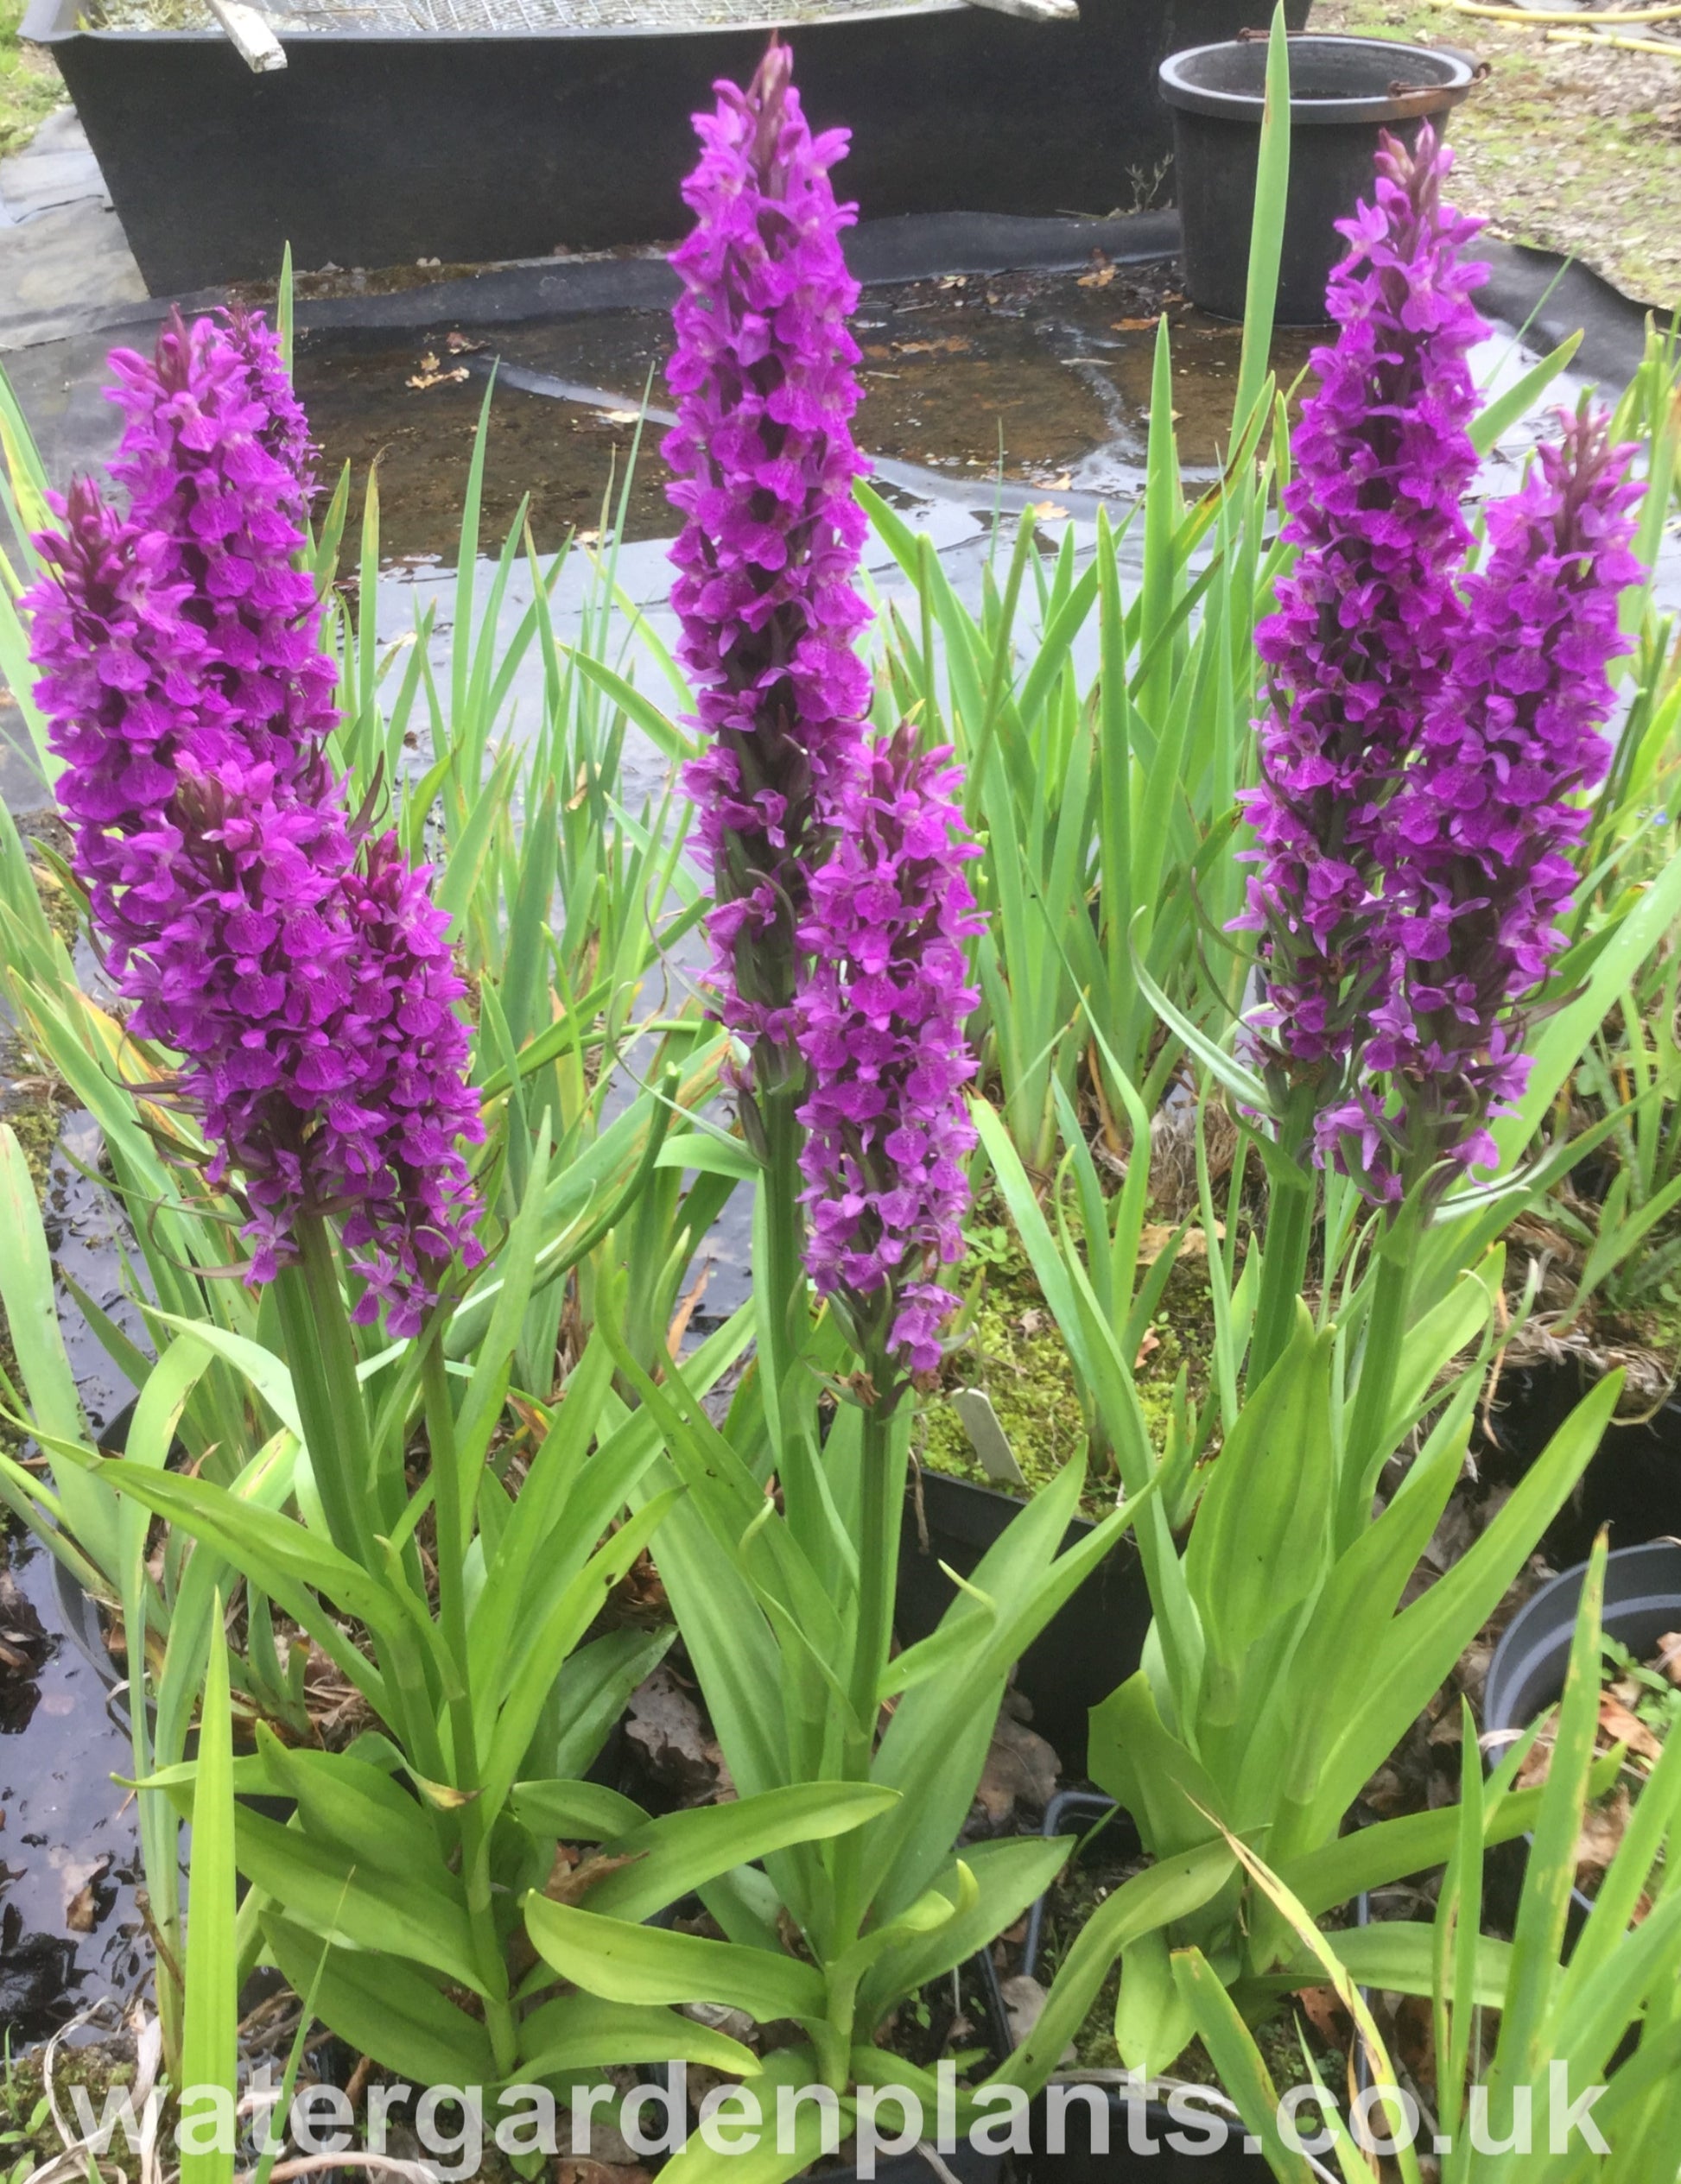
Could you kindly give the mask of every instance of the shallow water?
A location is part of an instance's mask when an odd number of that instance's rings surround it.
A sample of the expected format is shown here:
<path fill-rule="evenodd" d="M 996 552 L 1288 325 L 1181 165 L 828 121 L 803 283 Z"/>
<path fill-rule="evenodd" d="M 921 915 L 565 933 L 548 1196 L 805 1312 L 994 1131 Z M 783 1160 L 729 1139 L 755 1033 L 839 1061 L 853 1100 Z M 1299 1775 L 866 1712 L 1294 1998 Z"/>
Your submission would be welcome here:
<path fill-rule="evenodd" d="M 132 1774 L 131 1744 L 122 1717 L 110 1705 L 106 1680 L 67 1624 L 51 1557 L 26 1535 L 0 1535 L 0 1563 L 23 1603 L 26 1668 L 0 1662 L 0 2040 L 9 2029 L 15 2044 L 40 2039 L 86 2003 L 130 1989 L 147 1968 L 136 1889 L 141 1879 L 132 1807 L 111 1776 Z M 123 1294 L 118 1253 L 127 1230 L 111 1195 L 78 1171 L 98 1162 L 99 1138 L 89 1116 L 71 1116 L 51 1166 L 43 1211 L 48 1239 L 57 1265 L 136 1339 L 144 1337 L 140 1316 Z M 89 1424 L 98 1434 L 131 1399 L 133 1391 L 91 1335 L 67 1288 L 60 1284 L 60 1311 Z"/>
<path fill-rule="evenodd" d="M 880 460 L 883 488 L 928 535 L 962 596 L 978 599 L 999 507 L 1012 525 L 1024 507 L 1050 548 L 1070 526 L 1079 554 L 1094 551 L 1098 503 L 1125 516 L 1141 489 L 1157 311 L 1167 309 L 1174 348 L 1176 419 L 1187 482 L 1211 476 L 1227 424 L 1240 345 L 1239 330 L 1188 309 L 1159 272 L 1095 268 L 1088 275 L 967 277 L 866 292 L 856 319 L 865 391 L 857 436 Z M 382 640 L 401 639 L 429 605 L 441 660 L 453 610 L 461 495 L 491 363 L 498 356 L 528 383 L 499 385 L 492 398 L 480 541 L 497 546 L 528 493 L 534 543 L 546 555 L 574 532 L 587 546 L 625 477 L 644 395 L 657 408 L 669 326 L 663 314 L 621 313 L 495 332 L 443 327 L 425 345 L 308 338 L 300 343 L 297 377 L 332 478 L 349 460 L 355 481 L 344 565 L 353 567 L 367 467 L 378 460 L 383 571 L 377 611 Z M 141 1971 L 132 1819 L 108 1781 L 130 1765 L 127 1735 L 110 1719 L 100 1678 L 62 1636 L 33 1674 L 0 1668 L 0 2013 L 28 2040 L 101 1991 L 123 1991 Z M 92 466 L 115 442 L 116 416 L 98 397 L 103 348 L 87 339 L 24 352 L 12 374 L 55 479 Z M 48 1211 L 60 1265 L 110 1309 L 118 1304 L 120 1224 L 106 1194 L 75 1174 L 66 1155 L 96 1150 L 83 1117 L 73 1118 L 54 1166 Z M 654 429 L 645 434 L 627 505 L 618 580 L 663 641 L 673 637 L 665 543 L 674 528 Z M 92 1422 L 103 1426 L 129 1397 L 63 1289 L 60 1309 Z M 745 1220 L 733 1218 L 711 1241 L 714 1271 L 698 1325 L 729 1310 L 745 1291 Z M 50 1633 L 60 1624 L 48 1559 L 15 1540 L 9 1549 L 19 1590 Z M 554 593 L 558 635 L 575 630 L 592 577 L 587 554 L 571 556 Z M 45 801 L 37 779 L 0 731 L 0 796 L 19 812 Z M 627 801 L 657 796 L 666 767 L 642 742 L 626 755 Z M 1501 333 L 1480 358 L 1484 379 L 1498 389 L 1526 361 Z M 866 575 L 884 605 L 907 592 L 895 565 L 872 543 Z M 513 687 L 516 734 L 538 719 L 542 678 L 534 664 Z M 1528 436 L 1520 427 L 1487 468 L 1486 490 L 1507 491 Z M 1285 383 L 1305 364 L 1311 336 L 1283 335 L 1273 360 Z M 1660 572 L 1659 598 L 1681 607 L 1681 547 L 1671 538 Z M 520 563 L 503 610 L 510 628 L 530 598 L 530 568 Z M 579 401 L 530 390 L 545 382 L 596 393 Z"/>

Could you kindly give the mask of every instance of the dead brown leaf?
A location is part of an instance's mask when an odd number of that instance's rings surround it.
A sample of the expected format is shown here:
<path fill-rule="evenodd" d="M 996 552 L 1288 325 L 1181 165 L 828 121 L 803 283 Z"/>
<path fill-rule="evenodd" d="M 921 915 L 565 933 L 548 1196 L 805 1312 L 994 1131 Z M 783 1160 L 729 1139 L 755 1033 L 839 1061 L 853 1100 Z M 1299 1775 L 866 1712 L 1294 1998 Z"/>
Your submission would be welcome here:
<path fill-rule="evenodd" d="M 1681 1686 L 1681 1631 L 1662 1635 L 1658 1641 L 1656 1663 L 1673 1685 Z"/>
<path fill-rule="evenodd" d="M 1112 322 L 1113 330 L 1130 332 L 1152 331 L 1158 321 L 1153 317 L 1132 317 Z"/>
<path fill-rule="evenodd" d="M 1629 1750 L 1653 1763 L 1662 1757 L 1663 1744 L 1623 1703 L 1608 1692 L 1602 1692 L 1599 1716 L 1601 1731 L 1614 1743 L 1625 1744 Z"/>
<path fill-rule="evenodd" d="M 1328 1985 L 1299 1990 L 1296 1998 L 1312 2027 L 1329 2045 L 1342 2048 L 1348 2042 L 1352 2022 L 1335 1990 Z"/>
<path fill-rule="evenodd" d="M 70 1866 L 64 1874 L 66 1883 L 77 1883 L 67 1897 L 65 1914 L 67 1930 L 78 1934 L 92 1934 L 100 1914 L 97 1892 L 112 1862 L 105 1856 L 90 1864 L 79 1864 Z"/>
<path fill-rule="evenodd" d="M 426 369 L 405 380 L 406 386 L 419 390 L 427 390 L 441 384 L 465 382 L 470 376 L 466 366 L 458 366 L 450 370 Z"/>
<path fill-rule="evenodd" d="M 736 1795 L 723 1755 L 697 1703 L 667 1665 L 656 1668 L 631 1697 L 625 1739 L 640 1757 L 657 1785 L 695 1804 L 728 1801 Z"/>
<path fill-rule="evenodd" d="M 1113 265 L 1104 265 L 1078 277 L 1077 285 L 1087 288 L 1105 288 L 1111 284 L 1116 275 Z"/>
<path fill-rule="evenodd" d="M 999 1717 L 974 1800 L 982 1833 L 1001 1833 L 1015 1821 L 1018 1810 L 1023 1816 L 1041 1814 L 1058 1785 L 1060 1763 L 1055 1749 L 1043 1738 L 1005 1711 Z"/>
<path fill-rule="evenodd" d="M 669 1328 L 667 1339 L 668 1354 L 674 1361 L 677 1360 L 691 1320 L 703 1296 L 710 1278 L 711 1264 L 707 1262 L 689 1290 L 681 1301 Z"/>
<path fill-rule="evenodd" d="M 644 1852 L 610 1857 L 593 1855 L 561 1867 L 566 1848 L 558 1848 L 555 1863 L 542 1892 L 549 1900 L 566 1905 L 575 1905 L 581 1902 L 590 1890 L 612 1873 L 638 1861 Z"/>
<path fill-rule="evenodd" d="M 639 2166 L 614 2163 L 587 2157 L 568 2156 L 559 2158 L 554 2170 L 555 2184 L 650 2184 L 650 2172 Z"/>
<path fill-rule="evenodd" d="M 1436 2082 L 1436 2055 L 1432 2004 L 1426 1997 L 1410 1996 L 1403 1997 L 1395 2010 L 1395 2054 L 1418 2086 L 1432 2092 Z"/>
<path fill-rule="evenodd" d="M 1627 1787 L 1621 1782 L 1608 1796 L 1588 1806 L 1584 1812 L 1576 1853 L 1577 1869 L 1602 1871 L 1610 1864 L 1621 1844 L 1632 1812 L 1632 1802 Z"/>

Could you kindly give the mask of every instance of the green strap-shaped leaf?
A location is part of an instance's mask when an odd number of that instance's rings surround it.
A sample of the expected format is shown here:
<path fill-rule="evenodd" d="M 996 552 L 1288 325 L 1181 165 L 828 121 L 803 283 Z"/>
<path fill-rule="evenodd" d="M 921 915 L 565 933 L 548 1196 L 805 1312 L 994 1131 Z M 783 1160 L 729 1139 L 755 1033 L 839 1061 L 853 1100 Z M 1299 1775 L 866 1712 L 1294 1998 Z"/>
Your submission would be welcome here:
<path fill-rule="evenodd" d="M 1258 2138 L 1270 2168 L 1283 2184 L 1313 2184 L 1314 2172 L 1304 2156 L 1285 2147 L 1278 2131 L 1279 2105 L 1277 2088 L 1253 2036 L 1222 1982 L 1197 1948 L 1174 1953 L 1171 1966 L 1175 1984 L 1249 2132 Z"/>
<path fill-rule="evenodd" d="M 902 1997 L 911 1994 L 989 1945 L 1013 1924 L 1052 1882 L 1073 1848 L 1073 1838 L 1022 1837 L 966 1845 L 962 1858 L 976 1886 L 973 1902 L 936 1933 L 905 1939 L 883 1955 L 872 1967 L 860 1985 L 860 2011 L 864 2022 L 877 2022 Z M 934 1887 L 955 1902 L 959 1891 L 955 1870 L 936 1874 Z"/>
<path fill-rule="evenodd" d="M 310 1839 L 337 1846 L 359 1863 L 401 1880 L 410 1877 L 449 1894 L 452 1885 L 433 1825 L 420 1805 L 383 1769 L 337 1753 L 291 1750 L 263 1723 L 257 1724 L 258 1750 L 274 1788 L 295 1800 L 304 1831 Z"/>
<path fill-rule="evenodd" d="M 533 1894 L 525 1897 L 525 1928 L 544 1961 L 584 1991 L 613 2003 L 675 2004 L 706 2000 L 739 2007 L 760 2022 L 821 2019 L 827 2009 L 827 1989 L 821 1973 L 811 1965 L 733 1944 L 631 1923 L 558 1903 Z"/>
<path fill-rule="evenodd" d="M 1335 1938 L 1337 1959 L 1361 1986 L 1427 1997 L 1435 1991 L 1435 1934 L 1433 1926 L 1424 1922 L 1379 1919 L 1366 1926 L 1339 1930 Z M 1494 1937 L 1477 1936 L 1469 2001 L 1478 2007 L 1499 2009 L 1504 2005 L 1511 1965 L 1511 1945 Z M 1323 1974 L 1316 1959 L 1301 1955 L 1267 1978 L 1266 1985 L 1285 1992 L 1319 1983 Z"/>
<path fill-rule="evenodd" d="M 323 1937 L 386 1956 L 410 1959 L 480 1994 L 485 1991 L 474 1958 L 466 1912 L 453 1876 L 447 1889 L 431 1884 L 422 1874 L 398 1880 L 333 1845 L 319 1843 L 242 1807 L 237 1814 L 237 1855 L 240 1870 L 287 1915 Z"/>
<path fill-rule="evenodd" d="M 20 1144 L 10 1126 L 0 1124 L 0 1298 L 34 1423 L 46 1434 L 69 1445 L 82 1443 L 86 1429 L 57 1317 L 54 1273 L 31 1178 Z M 116 1508 L 108 1490 L 71 1461 L 54 1465 L 54 1478 L 67 1525 L 81 1548 L 114 1585 L 119 1553 Z"/>
<path fill-rule="evenodd" d="M 648 1818 L 640 1807 L 617 1791 L 584 1781 L 535 1779 L 516 1784 L 510 1795 L 509 1805 L 516 1818 L 535 1833 L 580 1842 L 602 1843 L 642 1825 Z"/>
<path fill-rule="evenodd" d="M 891 1808 L 899 1799 L 896 1790 L 868 1783 L 818 1783 L 790 1786 L 736 1801 L 669 1814 L 650 1820 L 604 1845 L 604 1856 L 633 1858 L 635 1863 L 608 1877 L 589 1892 L 588 1909 L 633 1921 L 644 1919 L 714 1877 L 795 1843 L 828 1839 L 848 1832 Z"/>
<path fill-rule="evenodd" d="M 1276 1366 L 1248 1396 L 1205 1487 L 1184 1560 L 1187 1578 L 1207 1636 L 1236 1700 L 1236 1678 L 1247 1648 L 1317 1587 L 1326 1564 L 1335 1469 L 1330 1393 L 1334 1330 L 1317 1333 L 1304 1309 L 1295 1334 Z"/>
<path fill-rule="evenodd" d="M 328 1541 L 287 1516 L 250 1503 L 203 1480 L 170 1472 L 157 1472 L 121 1459 L 109 1459 L 98 1473 L 154 1512 L 198 1537 L 211 1540 L 227 1558 L 274 1598 L 283 1589 L 304 1585 L 321 1592 L 383 1637 L 402 1631 L 403 1611 L 387 1587 Z"/>
<path fill-rule="evenodd" d="M 1192 1915 L 1228 1883 L 1236 1862 L 1225 1843 L 1213 1842 L 1169 1858 L 1122 1883 L 1096 1909 L 1075 1940 L 1054 1980 L 1044 2009 L 1031 2033 L 986 2084 L 1020 2086 L 1031 2093 L 1037 2092 L 1056 2067 L 1064 2048 L 1083 2022 L 1112 1965 L 1130 1940 Z"/>
<path fill-rule="evenodd" d="M 521 2025 L 520 2076 L 541 2079 L 606 2066 L 635 2066 L 680 2060 L 736 2076 L 752 2078 L 761 2070 L 758 2058 L 740 2042 L 672 2009 L 608 2003 L 592 1994 L 572 1994 L 541 2004 Z"/>
<path fill-rule="evenodd" d="M 662 2184 L 783 2184 L 810 2168 L 822 2153 L 834 2151 L 834 2141 L 823 2138 L 823 2111 L 815 2099 L 790 2098 L 821 2082 L 815 2055 L 808 2048 L 777 2049 L 764 2058 L 762 2073 L 747 2090 L 756 2098 L 764 2125 L 756 2146 L 725 2154 L 708 2147 L 696 2132 L 661 2171 Z M 834 2136 L 842 2140 L 853 2131 L 853 2104 L 844 2097 L 834 2103 Z M 789 2129 L 779 2130 L 778 2097 L 785 2088 L 790 2096 Z"/>
<path fill-rule="evenodd" d="M 183 2095 L 199 2088 L 214 2088 L 232 2100 L 237 2092 L 238 2008 L 235 1944 L 235 1874 L 232 1737 L 227 1657 L 219 1595 L 206 1683 L 193 1808 L 181 2062 Z M 181 2184 L 221 2184 L 230 2173 L 229 2159 L 211 2150 L 192 2150 L 182 2143 Z M 182 2125 L 188 2130 L 204 2103 L 183 2098 Z M 197 2115 L 200 2130 L 217 2120 L 214 2109 Z"/>
<path fill-rule="evenodd" d="M 562 1666 L 555 1686 L 559 1728 L 552 1764 L 563 1775 L 582 1776 L 593 1763 L 632 1694 L 663 1659 L 676 1633 L 671 1627 L 646 1631 L 630 1629 L 609 1633 L 574 1654 Z"/>
<path fill-rule="evenodd" d="M 347 2045 L 417 2084 L 491 2084 L 498 2075 L 491 2042 L 481 2021 L 450 2001 L 419 1971 L 384 1953 L 330 1947 L 324 1952 L 321 1936 L 269 1909 L 263 1915 L 263 1934 L 281 1971 L 296 1993 L 313 1996 L 316 2013 Z"/>
<path fill-rule="evenodd" d="M 1091 1712 L 1088 1763 L 1093 1780 L 1132 1814 L 1147 1847 L 1159 1855 L 1208 1841 L 1215 1831 L 1211 1815 L 1221 1808 L 1218 1788 L 1200 1761 L 1163 1723 L 1149 1678 L 1141 1669 Z"/>

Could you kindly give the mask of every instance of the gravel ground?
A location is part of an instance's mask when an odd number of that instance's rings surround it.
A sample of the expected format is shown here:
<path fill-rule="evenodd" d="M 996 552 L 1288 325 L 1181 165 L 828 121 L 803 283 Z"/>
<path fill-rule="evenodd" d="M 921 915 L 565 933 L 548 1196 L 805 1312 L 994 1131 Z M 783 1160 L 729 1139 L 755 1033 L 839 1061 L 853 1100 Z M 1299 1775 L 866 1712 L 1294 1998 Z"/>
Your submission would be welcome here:
<path fill-rule="evenodd" d="M 1550 43 L 1546 26 L 1526 23 L 1514 8 L 1510 24 L 1472 15 L 1443 0 L 1420 6 L 1395 0 L 1315 0 L 1310 27 L 1457 47 L 1491 64 L 1491 73 L 1454 116 L 1449 136 L 1456 154 L 1455 201 L 1488 218 L 1494 237 L 1542 245 L 1582 259 L 1628 294 L 1670 310 L 1681 305 L 1681 22 L 1634 28 L 1633 35 L 1674 37 L 1677 58 Z"/>

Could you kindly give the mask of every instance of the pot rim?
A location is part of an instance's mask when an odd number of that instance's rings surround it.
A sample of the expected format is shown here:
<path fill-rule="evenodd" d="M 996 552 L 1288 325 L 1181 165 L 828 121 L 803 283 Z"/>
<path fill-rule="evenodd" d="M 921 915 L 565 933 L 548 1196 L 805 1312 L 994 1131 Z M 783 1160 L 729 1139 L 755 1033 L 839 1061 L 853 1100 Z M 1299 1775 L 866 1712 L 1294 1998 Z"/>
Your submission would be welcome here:
<path fill-rule="evenodd" d="M 1589 1565 L 1585 1560 L 1551 1579 L 1525 1604 L 1497 1642 L 1484 1684 L 1483 1718 L 1485 1733 L 1521 1731 L 1535 1716 L 1526 1705 L 1519 1708 L 1516 1700 L 1544 1664 L 1550 1673 L 1555 1659 L 1560 1669 L 1557 1686 L 1539 1711 L 1558 1701 L 1570 1655 L 1580 1596 Z M 1602 1631 L 1617 1636 L 1617 1624 L 1629 1616 L 1648 1613 L 1666 1602 L 1681 1608 L 1681 1540 L 1664 1538 L 1612 1549 L 1607 1558 L 1607 1593 L 1602 1616 Z M 1573 1883 L 1570 1901 L 1575 1919 L 1590 1915 L 1595 1900 Z M 1633 1574 L 1634 1588 L 1612 1594 L 1613 1579 Z M 1484 1751 L 1485 1773 L 1493 1772 L 1499 1754 L 1493 1745 Z M 1521 1840 L 1532 1847 L 1533 1835 L 1527 1832 Z"/>
<path fill-rule="evenodd" d="M 1391 63 L 1392 81 L 1405 81 L 1400 64 L 1411 61 L 1448 72 L 1439 82 L 1366 96 L 1326 98 L 1291 97 L 1291 126 L 1369 124 L 1411 119 L 1443 112 L 1463 101 L 1477 79 L 1475 66 L 1462 55 L 1449 50 L 1380 39 L 1310 33 L 1291 37 L 1291 47 L 1363 48 Z M 1258 128 L 1265 104 L 1264 94 L 1215 89 L 1194 81 L 1195 66 L 1207 56 L 1240 51 L 1252 41 L 1221 41 L 1173 54 L 1160 64 L 1158 85 L 1163 99 L 1176 110 Z"/>
<path fill-rule="evenodd" d="M 1517 1706 L 1518 1696 L 1549 1655 L 1557 1655 L 1561 1669 L 1568 1661 L 1579 1598 L 1589 1564 L 1584 1560 L 1547 1581 L 1519 1610 L 1496 1644 L 1484 1687 L 1484 1730 L 1502 1731 L 1526 1726 L 1532 1715 Z M 1616 1623 L 1671 1601 L 1681 1606 L 1681 1541 L 1660 1539 L 1612 1549 L 1607 1559 L 1607 1588 L 1602 1626 L 1614 1636 Z"/>

